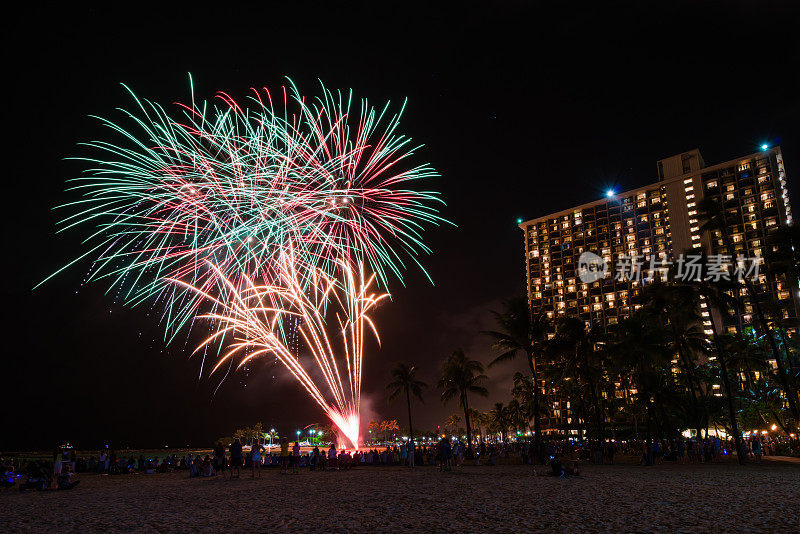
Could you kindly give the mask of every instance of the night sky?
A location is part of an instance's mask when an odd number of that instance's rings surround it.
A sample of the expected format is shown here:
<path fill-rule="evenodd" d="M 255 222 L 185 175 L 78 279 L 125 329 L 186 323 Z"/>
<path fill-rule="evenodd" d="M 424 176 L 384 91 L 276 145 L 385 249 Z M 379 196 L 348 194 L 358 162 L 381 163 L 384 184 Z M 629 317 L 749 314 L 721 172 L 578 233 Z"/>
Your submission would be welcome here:
<path fill-rule="evenodd" d="M 317 77 L 333 88 L 351 88 L 374 103 L 409 99 L 401 130 L 426 146 L 416 161 L 428 160 L 443 176 L 427 186 L 441 190 L 448 204 L 443 214 L 458 226 L 431 229 L 425 238 L 435 254 L 422 259 L 436 284 L 432 286 L 419 271 L 409 271 L 405 286 L 392 284 L 393 300 L 376 312 L 384 347 L 365 352 L 363 390 L 371 409 L 362 416 L 406 420 L 404 403 L 385 403 L 389 369 L 399 360 L 415 364 L 430 387 L 423 406 L 416 405 L 416 426 L 431 429 L 459 409 L 455 402 L 443 408 L 435 387 L 440 360 L 459 346 L 486 363 L 493 357 L 480 331 L 492 327 L 491 310 L 500 310 L 503 299 L 524 291 L 523 239 L 515 219 L 535 217 L 599 198 L 610 185 L 626 190 L 655 181 L 656 160 L 697 147 L 710 165 L 757 150 L 762 143 L 781 144 L 795 205 L 800 173 L 800 13 L 792 3 L 744 2 L 635 3 L 637 7 L 542 9 L 521 1 L 502 4 L 466 2 L 443 8 L 403 3 L 377 11 L 377 2 L 352 3 L 348 10 L 326 10 L 301 2 L 293 12 L 260 2 L 254 7 L 174 10 L 128 3 L 117 11 L 42 6 L 4 18 L 5 128 L 3 296 L 2 423 L 0 450 L 47 448 L 67 439 L 89 449 L 108 441 L 118 446 L 201 446 L 256 420 L 286 432 L 323 419 L 317 407 L 280 368 L 259 364 L 249 376 L 233 375 L 217 389 L 219 378 L 198 377 L 200 360 L 188 358 L 190 347 L 181 340 L 165 348 L 157 314 L 146 308 L 128 309 L 100 284 L 81 286 L 90 264 L 80 264 L 35 291 L 35 284 L 78 255 L 81 231 L 56 236 L 54 206 L 74 198 L 64 192 L 64 181 L 81 173 L 81 163 L 63 159 L 83 153 L 76 143 L 108 135 L 89 115 L 116 116 L 113 108 L 131 103 L 119 82 L 129 84 L 138 95 L 166 104 L 189 99 L 187 72 L 193 75 L 197 98 L 211 99 L 219 89 L 243 99 L 251 86 L 279 87 L 289 75 L 307 95 L 317 92 Z M 490 370 L 490 396 L 479 407 L 510 399 L 509 376 L 526 365 L 520 361 Z"/>

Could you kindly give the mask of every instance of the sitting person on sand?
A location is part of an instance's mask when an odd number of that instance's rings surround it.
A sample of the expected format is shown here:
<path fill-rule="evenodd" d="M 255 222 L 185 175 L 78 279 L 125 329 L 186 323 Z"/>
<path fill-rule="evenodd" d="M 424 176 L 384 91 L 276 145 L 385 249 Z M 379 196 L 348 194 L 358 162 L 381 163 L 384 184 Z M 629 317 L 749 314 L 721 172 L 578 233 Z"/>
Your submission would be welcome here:
<path fill-rule="evenodd" d="M 202 463 L 202 472 L 204 477 L 209 477 L 215 475 L 214 465 L 210 457 L 206 455 Z"/>
<path fill-rule="evenodd" d="M 157 471 L 160 473 L 166 473 L 170 470 L 169 467 L 168 458 L 165 458 L 161 463 L 159 466 Z"/>
<path fill-rule="evenodd" d="M 550 462 L 551 471 L 550 476 L 557 476 L 561 477 L 564 473 L 563 469 L 562 464 L 558 457 L 554 456 Z"/>
<path fill-rule="evenodd" d="M 9 488 L 13 487 L 16 483 L 17 477 L 13 464 L 9 462 L 3 462 L 2 469 L 3 475 L 0 484 L 3 488 Z"/>
<path fill-rule="evenodd" d="M 73 475 L 69 467 L 64 467 L 61 472 L 57 478 L 57 490 L 68 490 L 72 489 L 79 484 L 79 480 L 72 481 L 70 480 Z"/>

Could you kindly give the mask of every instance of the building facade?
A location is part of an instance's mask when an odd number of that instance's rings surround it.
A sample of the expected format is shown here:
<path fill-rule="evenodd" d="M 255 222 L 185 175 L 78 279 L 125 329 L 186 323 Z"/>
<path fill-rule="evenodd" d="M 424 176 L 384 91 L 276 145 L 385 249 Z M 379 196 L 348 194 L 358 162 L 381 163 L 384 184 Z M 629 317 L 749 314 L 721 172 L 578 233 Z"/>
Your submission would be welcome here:
<path fill-rule="evenodd" d="M 657 182 L 622 193 L 609 191 L 605 198 L 524 222 L 519 225 L 524 232 L 528 298 L 533 313 L 544 313 L 553 320 L 561 316 L 579 317 L 607 330 L 636 309 L 635 298 L 648 282 L 665 274 L 664 269 L 693 255 L 703 253 L 724 261 L 727 248 L 719 231 L 702 230 L 698 210 L 699 201 L 707 197 L 713 198 L 724 210 L 725 223 L 735 256 L 758 259 L 740 267 L 749 269 L 760 291 L 768 292 L 778 307 L 780 318 L 794 325 L 789 332 L 797 335 L 797 320 L 800 309 L 797 281 L 768 275 L 768 266 L 762 261 L 770 234 L 793 220 L 786 184 L 786 176 L 780 147 L 763 147 L 762 151 L 707 167 L 698 149 L 657 161 Z M 711 320 L 717 321 L 718 331 L 733 331 L 754 321 L 753 312 L 748 303 L 735 324 L 722 324 L 722 319 L 711 312 L 703 301 L 701 312 L 706 334 L 711 334 Z M 595 280 L 587 280 L 583 253 L 591 253 L 607 267 Z M 556 396 L 551 412 L 557 414 L 550 426 L 562 428 L 573 425 L 567 406 L 560 406 Z M 731 270 L 737 265 L 736 258 L 728 258 Z M 745 290 L 743 282 L 739 291 L 742 297 Z"/>

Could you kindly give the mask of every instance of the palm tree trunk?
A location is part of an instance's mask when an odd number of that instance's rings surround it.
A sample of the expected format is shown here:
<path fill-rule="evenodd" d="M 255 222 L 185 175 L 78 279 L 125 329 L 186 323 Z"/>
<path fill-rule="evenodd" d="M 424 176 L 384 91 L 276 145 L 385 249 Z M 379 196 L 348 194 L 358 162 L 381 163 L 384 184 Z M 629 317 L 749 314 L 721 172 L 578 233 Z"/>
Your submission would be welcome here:
<path fill-rule="evenodd" d="M 795 375 L 798 368 L 795 364 L 790 351 L 785 329 L 781 326 L 778 331 L 782 341 L 787 361 L 788 367 L 789 365 L 788 371 L 790 376 Z M 800 399 L 800 392 L 798 392 L 798 399 Z"/>
<path fill-rule="evenodd" d="M 746 457 L 738 426 L 731 388 L 724 351 L 721 345 L 716 326 L 712 319 L 712 334 L 720 366 L 725 393 L 727 400 L 727 404 L 731 428 L 737 452 L 737 458 L 740 465 L 746 464 Z"/>
<path fill-rule="evenodd" d="M 528 352 L 528 361 L 532 376 L 533 388 L 534 420 L 534 450 L 536 459 L 540 459 L 542 454 L 541 426 L 540 419 L 539 396 L 538 374 L 537 373 L 535 358 L 533 352 Z"/>
<path fill-rule="evenodd" d="M 695 424 L 698 437 L 700 435 L 702 423 L 700 414 L 700 410 L 694 382 L 694 374 L 691 368 L 691 361 L 683 349 L 682 343 L 679 341 L 675 324 L 671 321 L 671 327 L 680 359 L 684 368 L 684 372 L 686 376 L 693 402 L 693 409 L 695 417 Z"/>
<path fill-rule="evenodd" d="M 411 408 L 410 397 L 410 393 L 408 389 L 406 389 L 407 402 L 408 412 L 409 426 L 410 438 L 412 442 L 414 437 L 412 421 Z"/>
<path fill-rule="evenodd" d="M 754 308 L 758 322 L 764 334 L 767 338 L 778 368 L 778 376 L 787 398 L 790 410 L 795 420 L 800 420 L 800 412 L 796 401 L 795 394 L 790 385 L 787 377 L 787 373 L 782 361 L 780 352 L 778 349 L 773 331 L 769 327 L 766 321 L 754 288 L 752 281 L 746 277 L 743 277 L 751 306 Z M 727 253 L 734 259 L 733 249 L 728 232 L 727 222 L 725 219 L 725 211 L 722 211 L 723 225 L 720 230 Z"/>
<path fill-rule="evenodd" d="M 645 455 L 645 464 L 649 466 L 653 465 L 652 431 L 652 425 L 651 402 L 648 394 L 646 409 L 646 435 L 645 448 L 646 446 Z"/>
<path fill-rule="evenodd" d="M 718 358 L 726 395 L 730 422 L 735 444 L 737 451 L 737 458 L 740 465 L 744 465 L 746 462 L 742 440 L 739 432 L 730 384 L 730 380 L 727 371 L 727 365 L 714 318 L 711 316 L 711 323 L 712 335 Z M 727 222 L 725 219 L 725 212 L 723 209 L 722 214 L 722 225 L 719 229 L 721 234 L 726 251 L 733 258 L 733 249 L 727 229 Z M 757 300 L 753 291 L 752 285 L 748 279 L 744 278 L 745 283 L 751 303 L 754 304 L 759 316 L 759 320 L 763 320 L 763 315 L 760 311 Z M 771 338 L 773 342 L 775 338 Z"/>
<path fill-rule="evenodd" d="M 464 411 L 466 428 L 467 434 L 468 448 L 471 452 L 472 446 L 471 435 L 471 424 L 469 414 L 469 408 L 467 395 L 465 390 L 462 394 L 463 403 L 462 403 Z"/>
<path fill-rule="evenodd" d="M 602 453 L 602 448 L 604 429 L 602 417 L 602 410 L 600 404 L 599 396 L 595 386 L 594 380 L 591 377 L 591 371 L 589 367 L 589 363 L 588 354 L 585 348 L 582 351 L 584 359 L 584 363 L 586 370 L 586 375 L 587 381 L 590 391 L 598 432 L 597 440 L 600 445 L 601 455 Z"/>
<path fill-rule="evenodd" d="M 777 364 L 779 379 L 786 395 L 790 410 L 795 420 L 800 420 L 800 411 L 797 404 L 794 391 L 792 390 L 787 377 L 787 372 L 782 360 L 781 353 L 778 349 L 773 330 L 768 327 L 759 302 L 754 292 L 754 287 L 751 281 L 745 278 L 745 284 L 751 304 L 755 310 L 762 329 L 768 340 L 772 352 Z"/>

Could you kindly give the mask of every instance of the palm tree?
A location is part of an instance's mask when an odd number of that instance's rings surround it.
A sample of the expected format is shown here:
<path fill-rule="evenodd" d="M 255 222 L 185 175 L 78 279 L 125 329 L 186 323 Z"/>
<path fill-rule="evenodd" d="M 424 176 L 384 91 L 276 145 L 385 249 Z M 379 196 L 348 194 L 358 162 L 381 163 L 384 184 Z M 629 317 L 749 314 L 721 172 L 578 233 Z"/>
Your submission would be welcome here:
<path fill-rule="evenodd" d="M 695 371 L 696 364 L 695 355 L 707 351 L 707 341 L 701 325 L 701 316 L 699 312 L 699 299 L 696 291 L 691 287 L 684 285 L 655 282 L 644 289 L 639 300 L 644 303 L 644 309 L 659 318 L 663 324 L 667 325 L 671 336 L 664 339 L 678 355 L 683 377 L 689 390 L 692 401 L 692 410 L 697 437 L 700 437 L 703 417 L 700 403 L 698 398 L 700 387 Z"/>
<path fill-rule="evenodd" d="M 445 428 L 449 428 L 453 434 L 458 428 L 461 422 L 461 417 L 456 414 L 451 414 L 444 422 Z"/>
<path fill-rule="evenodd" d="M 733 392 L 728 371 L 728 355 L 724 346 L 722 337 L 718 329 L 716 320 L 712 315 L 711 322 L 712 339 L 717 355 L 716 360 L 719 366 L 719 374 L 722 380 L 726 400 L 731 432 L 733 436 L 737 452 L 737 458 L 740 465 L 744 465 L 746 461 L 746 456 L 738 425 Z M 690 282 L 707 301 L 710 307 L 718 311 L 723 318 L 729 314 L 728 310 L 739 304 L 726 293 L 727 284 L 719 283 L 711 284 L 707 279 L 697 282 Z"/>
<path fill-rule="evenodd" d="M 489 418 L 488 413 L 477 410 L 473 408 L 469 409 L 470 420 L 472 424 L 474 424 L 473 430 L 477 430 L 477 433 L 480 434 L 480 438 L 482 441 L 485 437 L 485 433 L 484 431 L 488 423 Z"/>
<path fill-rule="evenodd" d="M 765 273 L 769 287 L 776 287 L 778 281 L 788 287 L 792 293 L 797 292 L 800 288 L 797 283 L 800 278 L 800 225 L 791 224 L 775 229 L 767 240 L 766 257 L 770 266 Z M 800 376 L 800 365 L 790 349 L 784 324 L 774 324 L 781 337 L 783 348 L 786 356 L 788 377 L 785 381 L 782 374 L 779 378 L 781 384 L 785 387 L 795 388 L 793 393 L 786 391 L 787 398 L 790 394 L 797 397 L 800 402 L 800 387 L 796 379 Z M 772 302 L 772 316 L 777 318 L 781 317 L 782 311 L 776 302 Z M 793 414 L 799 422 L 797 414 Z"/>
<path fill-rule="evenodd" d="M 509 409 L 501 402 L 497 402 L 489 413 L 492 428 L 500 433 L 503 442 L 507 442 L 507 434 L 510 423 L 510 417 Z"/>
<path fill-rule="evenodd" d="M 472 447 L 471 437 L 470 412 L 468 393 L 473 393 L 485 397 L 489 396 L 486 388 L 479 384 L 488 377 L 484 373 L 484 367 L 480 361 L 468 359 L 463 350 L 459 348 L 450 355 L 444 362 L 441 369 L 441 377 L 437 385 L 442 390 L 441 401 L 446 404 L 452 399 L 458 397 L 460 406 L 463 410 L 466 425 L 468 448 Z"/>
<path fill-rule="evenodd" d="M 510 430 L 515 430 L 521 434 L 526 428 L 530 421 L 530 420 L 527 416 L 527 411 L 517 398 L 512 398 L 507 405 L 507 410 Z"/>
<path fill-rule="evenodd" d="M 604 369 L 603 353 L 595 347 L 603 338 L 597 323 L 587 325 L 583 320 L 573 317 L 563 317 L 558 320 L 555 337 L 550 344 L 549 348 L 559 360 L 556 366 L 560 375 L 559 379 L 563 381 L 570 380 L 576 381 L 573 389 L 580 391 L 582 389 L 588 391 L 589 403 L 592 409 L 597 429 L 597 439 L 600 444 L 604 438 L 604 411 L 601 394 L 603 381 L 607 379 Z"/>
<path fill-rule="evenodd" d="M 664 341 L 666 336 L 665 328 L 648 316 L 646 310 L 641 310 L 621 322 L 616 332 L 619 340 L 614 344 L 615 356 L 622 365 L 620 371 L 629 373 L 636 388 L 636 398 L 645 411 L 647 424 L 646 429 L 646 457 L 647 465 L 653 465 L 652 444 L 652 424 L 655 417 L 656 408 L 660 407 L 670 388 L 669 373 L 671 354 Z"/>
<path fill-rule="evenodd" d="M 755 313 L 760 333 L 766 337 L 777 365 L 778 376 L 784 390 L 792 414 L 795 420 L 800 420 L 800 413 L 794 392 L 790 386 L 787 373 L 773 332 L 766 320 L 752 280 L 742 276 L 750 303 Z M 728 230 L 728 226 L 726 218 L 727 212 L 721 205 L 711 198 L 704 198 L 698 205 L 700 219 L 705 221 L 700 227 L 704 230 L 716 231 L 720 234 L 725 250 L 729 256 L 734 257 L 734 250 Z"/>
<path fill-rule="evenodd" d="M 513 377 L 513 381 L 512 394 L 514 398 L 513 402 L 516 402 L 519 406 L 518 418 L 519 417 L 520 430 L 525 430 L 524 427 L 529 426 L 535 410 L 534 393 L 534 386 L 531 378 L 517 371 Z"/>
<path fill-rule="evenodd" d="M 371 420 L 368 425 L 368 429 L 373 436 L 373 440 L 377 441 L 377 436 L 380 431 L 381 433 L 381 425 L 380 423 L 373 420 Z"/>
<path fill-rule="evenodd" d="M 399 423 L 395 420 L 384 420 L 380 422 L 380 429 L 384 434 L 385 442 L 388 446 L 388 434 L 395 431 L 399 430 Z"/>
<path fill-rule="evenodd" d="M 410 437 L 413 442 L 414 435 L 412 422 L 411 399 L 412 394 L 424 403 L 422 396 L 422 389 L 426 388 L 428 384 L 416 379 L 415 368 L 405 363 L 400 362 L 391 370 L 391 374 L 393 381 L 386 386 L 389 391 L 389 400 L 393 400 L 401 393 L 405 393 L 407 403 Z"/>
<path fill-rule="evenodd" d="M 518 296 L 506 301 L 504 313 L 492 312 L 500 330 L 483 332 L 493 339 L 493 348 L 503 352 L 488 365 L 491 367 L 501 362 L 512 360 L 520 353 L 524 353 L 530 370 L 533 385 L 532 412 L 534 423 L 534 448 L 537 453 L 535 457 L 539 458 L 541 449 L 541 434 L 539 388 L 539 379 L 537 369 L 537 359 L 541 358 L 545 350 L 545 341 L 549 320 L 543 311 L 532 316 L 527 298 L 523 296 Z"/>

